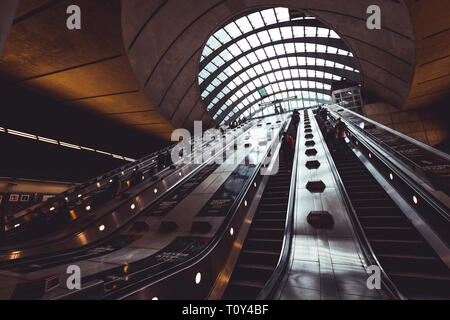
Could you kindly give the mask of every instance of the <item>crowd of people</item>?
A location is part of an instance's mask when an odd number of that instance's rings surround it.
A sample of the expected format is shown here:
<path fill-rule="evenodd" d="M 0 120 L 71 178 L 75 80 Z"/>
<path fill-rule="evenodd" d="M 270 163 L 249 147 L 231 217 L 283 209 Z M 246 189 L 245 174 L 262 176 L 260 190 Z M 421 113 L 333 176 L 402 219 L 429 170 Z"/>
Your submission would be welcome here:
<path fill-rule="evenodd" d="M 330 152 L 343 152 L 345 149 L 346 143 L 345 141 L 347 128 L 345 123 L 343 122 L 341 118 L 338 118 L 334 124 L 334 125 L 329 121 L 328 116 L 328 112 L 326 108 L 319 106 L 316 117 L 318 123 L 327 144 L 329 146 Z"/>

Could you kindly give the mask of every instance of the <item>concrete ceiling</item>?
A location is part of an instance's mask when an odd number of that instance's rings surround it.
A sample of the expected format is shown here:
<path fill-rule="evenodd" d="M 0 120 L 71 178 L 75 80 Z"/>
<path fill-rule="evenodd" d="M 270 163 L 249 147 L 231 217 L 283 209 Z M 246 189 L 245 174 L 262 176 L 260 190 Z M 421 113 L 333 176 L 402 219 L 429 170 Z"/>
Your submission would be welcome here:
<path fill-rule="evenodd" d="M 124 124 L 132 128 L 159 138 L 169 139 L 174 127 L 168 122 L 148 99 L 138 83 L 130 66 L 123 45 L 121 29 L 120 0 L 21 0 L 0 61 L 0 75 L 8 81 L 40 93 L 71 107 L 89 111 L 108 119 Z M 82 31 L 71 31 L 66 28 L 66 8 L 72 4 L 79 5 L 82 10 Z"/>
<path fill-rule="evenodd" d="M 122 12 L 124 40 L 131 64 L 139 81 L 152 101 L 175 126 L 186 126 L 186 120 L 202 118 L 206 123 L 211 120 L 202 103 L 197 79 L 200 57 L 204 44 L 210 36 L 226 22 L 237 15 L 256 8 L 282 6 L 308 12 L 336 31 L 351 50 L 358 61 L 364 87 L 382 99 L 398 107 L 402 106 L 408 97 L 415 69 L 415 50 L 414 31 L 408 8 L 403 1 L 395 1 L 389 0 L 377 1 L 382 10 L 382 30 L 370 30 L 366 27 L 367 9 L 374 1 L 368 0 L 337 1 L 333 0 L 221 0 L 187 0 L 183 1 L 169 0 L 122 0 Z"/>
<path fill-rule="evenodd" d="M 429 6 L 425 0 L 378 0 L 382 13 L 382 30 L 370 30 L 366 28 L 366 8 L 374 2 L 369 0 L 184 0 L 21 0 L 0 61 L 0 76 L 13 83 L 38 92 L 75 109 L 86 110 L 126 125 L 136 130 L 167 139 L 175 127 L 192 128 L 193 120 L 202 120 L 205 126 L 214 125 L 201 100 L 197 77 L 201 52 L 205 43 L 211 34 L 234 16 L 256 8 L 283 6 L 307 12 L 315 16 L 338 33 L 357 59 L 363 86 L 383 100 L 399 108 L 410 109 L 431 103 L 448 95 L 449 83 L 449 29 L 447 15 L 450 3 L 446 0 L 437 0 L 442 6 Z M 67 16 L 66 9 L 71 4 L 80 5 L 83 17 L 82 31 L 69 31 L 65 26 Z M 0 27 L 0 50 L 7 27 L 7 11 L 3 0 L 0 7 L 2 17 Z"/>
<path fill-rule="evenodd" d="M 449 17 L 450 7 L 450 1 L 446 0 L 433 0 L 432 5 L 430 1 L 422 0 L 408 0 L 407 3 L 410 9 L 416 36 L 416 60 L 415 73 L 410 93 L 406 102 L 403 107 L 404 110 L 414 109 L 427 106 L 431 107 L 436 104 L 449 97 L 450 93 L 450 21 Z"/>

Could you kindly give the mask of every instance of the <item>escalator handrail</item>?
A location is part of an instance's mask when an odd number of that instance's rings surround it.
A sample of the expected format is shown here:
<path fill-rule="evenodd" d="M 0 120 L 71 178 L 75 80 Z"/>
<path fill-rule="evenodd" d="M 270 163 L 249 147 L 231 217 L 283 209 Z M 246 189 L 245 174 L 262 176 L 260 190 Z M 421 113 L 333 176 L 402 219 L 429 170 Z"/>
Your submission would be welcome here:
<path fill-rule="evenodd" d="M 141 170 L 147 169 L 154 164 L 157 154 L 171 149 L 176 146 L 170 146 L 153 153 L 149 156 L 144 157 L 130 165 L 123 166 L 115 169 L 94 179 L 92 179 L 87 183 L 80 185 L 76 188 L 62 193 L 61 195 L 67 196 L 74 194 L 82 194 L 85 196 L 89 196 L 100 190 L 94 186 L 98 183 L 103 185 L 107 185 L 109 180 L 115 177 L 122 177 L 127 176 L 132 173 L 138 168 Z M 54 203 L 55 199 L 48 199 L 47 201 L 37 204 L 31 208 L 28 208 L 21 211 L 26 214 L 20 215 L 21 212 L 18 212 L 13 215 L 19 215 L 18 217 L 8 221 L 5 225 L 13 225 L 22 221 L 26 217 L 35 213 L 40 208 L 50 206 Z M 213 141 L 212 137 L 209 141 L 203 143 L 202 146 Z M 160 174 L 169 169 L 168 167 L 157 173 Z M 86 189 L 93 187 L 93 189 L 85 193 Z M 191 138 L 191 145 L 192 143 L 194 138 Z M 76 195 L 74 199 L 69 199 L 69 201 L 76 199 Z"/>
<path fill-rule="evenodd" d="M 200 147 L 202 148 L 203 147 L 206 145 L 209 145 L 213 140 L 214 142 L 214 138 L 213 137 L 207 141 L 203 142 Z M 159 172 L 158 171 L 158 176 L 159 176 L 166 171 L 169 170 L 169 167 L 168 167 L 163 170 Z M 70 234 L 72 235 L 77 233 L 80 231 L 76 230 L 73 230 Z M 35 212 L 33 211 L 32 211 L 27 214 L 32 214 Z M 8 222 L 8 225 L 11 225 L 12 223 L 13 222 Z M 1 250 L 5 250 L 7 251 L 11 249 L 4 249 L 4 248 Z M 17 219 L 23 219 L 23 217 L 21 217 Z M 44 205 L 42 206 L 46 205 L 44 203 L 40 205 Z M 97 189 L 93 191 L 97 191 L 99 189 Z M 67 238 L 67 236 L 63 237 L 66 238 Z M 194 151 L 196 150 L 195 148 Z M 6 225 L 5 226 L 6 228 Z"/>
<path fill-rule="evenodd" d="M 88 246 L 99 245 L 97 244 L 107 241 L 103 239 L 90 243 L 89 245 L 85 246 L 81 249 L 72 249 L 67 252 L 60 252 L 47 255 L 42 259 L 54 258 L 63 257 L 75 253 L 79 251 L 84 251 Z M 192 173 L 185 176 L 169 188 L 165 193 L 160 195 L 159 200 L 168 193 L 173 191 L 177 186 L 191 178 L 193 174 L 196 174 L 202 168 L 207 164 L 205 163 L 196 168 Z M 29 259 L 33 259 L 34 262 L 42 258 L 41 257 L 37 259 L 35 257 L 31 257 L 24 260 L 15 260 L 12 262 L 8 262 L 10 266 L 13 262 L 15 267 L 23 263 L 30 263 Z M 69 235 L 65 235 L 64 239 L 79 233 L 79 230 L 73 232 Z M 246 131 L 243 129 L 241 133 L 237 136 L 238 138 L 244 135 Z M 207 162 L 207 163 L 214 160 L 216 156 L 212 156 Z M 232 144 L 234 140 L 229 142 L 224 149 Z M 142 209 L 141 212 L 144 212 L 151 205 L 148 205 L 147 208 Z M 202 145 L 208 144 L 212 140 L 209 140 Z M 115 212 L 112 209 L 111 212 Z M 177 173 L 173 173 L 174 175 Z M 151 186 L 148 188 L 152 188 Z M 113 235 L 107 236 L 109 237 Z M 123 201 L 126 202 L 126 200 Z"/>
<path fill-rule="evenodd" d="M 372 139 L 376 141 L 392 154 L 403 161 L 405 164 L 418 174 L 429 183 L 422 168 L 416 163 L 410 159 L 400 152 L 393 148 L 389 145 L 383 141 L 379 139 L 371 133 L 356 125 L 351 121 L 342 117 L 341 117 L 343 122 L 349 125 L 349 124 L 354 125 L 357 130 L 363 132 Z M 334 111 L 330 111 L 330 113 L 333 113 L 336 117 L 341 116 Z M 346 111 L 352 111 L 347 109 L 346 109 Z M 341 107 L 344 109 L 346 108 Z"/>
<path fill-rule="evenodd" d="M 182 262 L 179 264 L 162 271 L 157 274 L 132 284 L 128 287 L 123 288 L 123 293 L 114 292 L 114 297 L 119 297 L 119 299 L 123 299 L 157 283 L 168 279 L 179 273 L 189 269 L 210 255 L 219 244 L 221 239 L 227 236 L 228 230 L 231 226 L 230 224 L 242 203 L 244 202 L 245 196 L 252 187 L 253 183 L 260 171 L 268 156 L 274 144 L 276 143 L 280 144 L 282 140 L 276 139 L 268 149 L 263 159 L 257 166 L 252 176 L 248 179 L 231 206 L 225 219 L 221 224 L 221 225 L 208 245 L 198 253 L 187 260 Z"/>
<path fill-rule="evenodd" d="M 79 193 L 84 193 L 85 196 L 90 194 L 99 189 L 95 189 L 85 193 L 82 191 L 88 188 L 99 182 L 104 182 L 108 180 L 117 176 L 122 176 L 120 172 L 129 173 L 128 170 L 133 170 L 144 163 L 155 159 L 155 156 L 148 158 L 147 157 L 141 162 L 134 162 L 132 166 L 125 166 L 117 168 L 109 172 L 97 177 L 77 186 L 59 194 L 67 197 L 74 194 Z M 52 198 L 37 204 L 31 208 L 28 208 L 21 211 L 15 213 L 14 215 L 18 215 L 18 217 L 12 220 L 8 221 L 8 224 L 12 223 L 24 218 L 26 216 L 33 213 L 36 209 L 50 205 L 56 200 Z M 145 169 L 154 163 L 149 163 L 151 164 L 145 166 L 139 169 Z M 25 212 L 25 213 L 21 215 L 21 212 Z M 168 150 L 166 148 L 161 150 Z"/>
<path fill-rule="evenodd" d="M 272 275 L 259 294 L 256 299 L 259 300 L 267 300 L 272 298 L 279 285 L 285 270 L 288 264 L 292 248 L 294 218 L 295 200 L 297 180 L 297 170 L 300 154 L 299 155 L 301 135 L 300 125 L 299 123 L 297 131 L 295 150 L 291 172 L 290 192 L 289 193 L 288 204 L 286 216 L 285 229 L 280 257 Z"/>
<path fill-rule="evenodd" d="M 371 141 L 365 137 L 364 137 L 362 133 L 354 129 L 354 124 L 347 122 L 347 130 L 351 132 L 351 134 L 358 138 L 359 141 L 369 150 L 385 165 L 396 175 L 406 182 L 411 189 L 421 197 L 448 223 L 450 223 L 450 210 L 447 206 L 434 196 L 426 190 L 420 184 L 416 182 L 396 164 L 392 161 L 388 159 L 377 149 L 376 142 Z"/>
<path fill-rule="evenodd" d="M 379 267 L 381 274 L 382 283 L 384 287 L 393 298 L 399 300 L 406 300 L 406 298 L 398 289 L 384 270 L 377 258 L 371 245 L 357 216 L 356 210 L 354 208 L 332 156 L 326 144 L 320 128 L 318 128 L 317 133 L 321 142 L 329 165 L 340 194 L 342 198 L 351 223 L 353 227 L 352 229 L 361 248 L 366 261 L 372 265 L 375 265 Z M 315 122 L 318 127 L 317 120 Z"/>
<path fill-rule="evenodd" d="M 413 144 L 419 148 L 435 155 L 448 161 L 450 161 L 450 155 L 443 152 L 434 148 L 424 144 L 405 135 L 363 116 L 348 109 L 344 107 L 339 107 L 366 121 L 385 130 Z M 358 126 L 354 122 L 347 119 L 343 119 L 348 123 L 351 123 L 357 130 L 362 131 L 383 146 L 392 153 L 396 156 L 401 159 L 407 164 L 414 170 L 419 172 L 422 176 L 422 178 L 427 180 L 424 170 L 421 166 L 398 151 L 366 130 Z M 340 116 L 339 114 L 332 110 L 329 111 L 333 112 L 335 115 Z"/>
<path fill-rule="evenodd" d="M 59 194 L 61 196 L 68 197 L 75 194 L 75 199 L 76 194 L 83 193 L 86 195 L 90 195 L 98 189 L 94 189 L 86 193 L 85 194 L 86 189 L 91 187 L 99 182 L 103 184 L 106 181 L 115 177 L 120 177 L 122 176 L 121 172 L 124 172 L 126 176 L 136 168 L 142 169 L 146 169 L 153 165 L 157 156 L 160 152 L 164 152 L 173 148 L 176 145 L 171 145 L 164 148 L 154 152 L 139 159 L 133 162 L 114 169 L 99 176 L 92 178 L 81 184 L 79 184 L 75 187 L 67 190 Z M 55 201 L 52 198 L 40 203 L 34 205 L 32 210 L 29 208 L 23 210 L 15 213 L 14 215 L 20 215 L 7 223 L 10 224 L 21 219 L 26 216 L 33 213 L 38 208 L 47 206 L 51 205 Z M 193 140 L 195 138 L 191 138 L 191 145 Z M 24 211 L 24 214 L 19 214 Z"/>

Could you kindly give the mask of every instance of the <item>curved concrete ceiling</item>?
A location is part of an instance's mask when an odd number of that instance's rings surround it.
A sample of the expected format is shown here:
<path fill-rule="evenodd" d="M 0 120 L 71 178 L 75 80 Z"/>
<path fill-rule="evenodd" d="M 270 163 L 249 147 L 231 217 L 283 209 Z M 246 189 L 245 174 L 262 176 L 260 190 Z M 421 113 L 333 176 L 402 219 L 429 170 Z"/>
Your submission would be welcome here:
<path fill-rule="evenodd" d="M 0 75 L 8 81 L 39 93 L 71 107 L 83 109 L 110 120 L 124 124 L 129 127 L 159 138 L 168 139 L 174 128 L 146 97 L 131 68 L 123 46 L 121 24 L 121 0 L 22 0 L 19 5 L 0 63 Z M 73 4 L 79 5 L 82 11 L 82 30 L 69 31 L 66 27 L 67 7 Z M 0 12 L 2 7 L 6 1 L 1 1 Z"/>
<path fill-rule="evenodd" d="M 403 107 L 404 110 L 414 109 L 426 106 L 433 107 L 433 104 L 438 103 L 449 97 L 450 93 L 450 21 L 449 17 L 450 7 L 450 1 L 446 0 L 437 0 L 433 1 L 432 5 L 426 1 L 406 0 L 410 9 L 414 25 L 416 36 L 416 50 L 417 54 L 415 72 L 410 93 L 406 102 Z"/>
<path fill-rule="evenodd" d="M 415 50 L 414 31 L 408 8 L 403 1 L 393 1 L 389 0 L 377 1 L 381 8 L 382 16 L 382 30 L 370 30 L 366 27 L 367 9 L 374 2 L 369 0 L 338 1 L 334 0 L 245 0 L 187 0 L 183 1 L 169 0 L 122 0 L 122 21 L 125 44 L 131 64 L 139 81 L 155 106 L 177 127 L 190 127 L 190 122 L 195 119 L 202 119 L 207 126 L 214 124 L 201 100 L 197 77 L 201 53 L 205 43 L 212 34 L 233 17 L 253 9 L 264 7 L 286 7 L 310 13 L 338 33 L 357 59 L 363 86 L 383 100 L 401 108 L 408 97 L 415 67 Z"/>
<path fill-rule="evenodd" d="M 436 0 L 437 5 L 429 7 L 425 1 L 407 0 L 377 0 L 382 10 L 382 29 L 374 31 L 366 29 L 367 7 L 373 3 L 369 0 L 349 0 L 345 1 L 327 0 L 151 0 L 22 0 L 19 5 L 0 63 L 0 76 L 25 88 L 29 88 L 72 107 L 86 109 L 134 128 L 161 137 L 168 138 L 174 127 L 192 127 L 192 121 L 201 119 L 208 126 L 214 124 L 202 103 L 197 79 L 201 52 L 208 38 L 225 23 L 237 15 L 256 8 L 284 6 L 308 12 L 336 31 L 351 50 L 357 61 L 364 87 L 385 101 L 406 109 L 420 107 L 448 96 L 450 86 L 448 73 L 450 60 L 448 13 L 450 3 L 446 0 Z M 83 30 L 78 33 L 65 29 L 66 9 L 69 4 L 78 4 L 83 10 Z M 6 37 L 11 19 L 11 0 L 0 3 L 0 51 Z M 412 19 L 418 39 L 416 44 Z"/>

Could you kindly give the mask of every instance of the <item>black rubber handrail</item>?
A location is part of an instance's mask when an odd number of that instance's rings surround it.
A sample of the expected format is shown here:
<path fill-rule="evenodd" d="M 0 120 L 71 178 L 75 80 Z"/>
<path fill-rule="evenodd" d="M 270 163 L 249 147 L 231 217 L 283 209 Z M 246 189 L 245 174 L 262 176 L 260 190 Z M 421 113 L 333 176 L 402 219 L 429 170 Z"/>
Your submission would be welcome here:
<path fill-rule="evenodd" d="M 103 239 L 92 243 L 82 248 L 78 248 L 70 250 L 64 252 L 60 252 L 46 255 L 45 257 L 38 257 L 40 258 L 32 257 L 28 258 L 19 260 L 14 260 L 3 265 L 10 267 L 11 265 L 18 266 L 24 264 L 28 264 L 32 262 L 37 262 L 40 260 L 54 259 L 63 258 L 69 255 L 72 255 L 86 250 L 89 248 L 94 247 L 98 245 L 107 241 L 114 235 L 112 233 L 107 239 Z M 183 182 L 190 178 L 204 167 L 208 163 L 204 163 L 197 168 L 190 174 L 184 177 L 175 184 L 168 189 L 164 194 L 165 195 L 174 190 L 178 186 Z M 80 233 L 77 231 L 64 238 L 72 236 L 75 234 Z M 224 150 L 233 143 L 231 142 L 224 147 Z M 243 136 L 246 131 L 245 130 L 237 137 Z M 216 158 L 214 155 L 209 161 L 209 162 Z M 252 125 L 250 124 L 245 127 L 252 127 Z M 144 212 L 148 207 L 140 211 Z M 162 195 L 158 198 L 160 198 L 164 195 Z"/>
<path fill-rule="evenodd" d="M 102 182 L 102 185 L 107 185 L 107 181 L 115 177 L 123 177 L 133 173 L 135 169 L 148 169 L 154 165 L 156 154 L 160 152 L 172 149 L 175 146 L 169 146 L 139 160 L 131 165 L 124 166 L 113 170 L 106 174 L 104 174 L 95 179 L 89 180 L 91 181 L 68 191 L 62 193 L 61 195 L 66 196 L 75 194 L 74 198 L 68 200 L 68 202 L 77 199 L 77 194 L 83 194 L 83 196 L 89 196 L 94 194 L 100 190 L 96 186 L 97 183 Z M 25 210 L 26 214 L 5 223 L 5 226 L 12 226 L 18 223 L 22 224 L 24 220 L 28 216 L 35 213 L 39 208 L 51 206 L 51 205 L 55 200 L 50 199 L 46 201 Z M 203 143 L 202 146 L 213 142 L 213 137 L 208 141 Z M 85 189 L 89 188 L 93 186 L 93 190 L 84 193 Z M 159 175 L 171 168 L 168 167 L 158 173 Z M 144 163 L 146 163 L 145 166 L 141 167 Z M 193 139 L 192 137 L 191 144 Z M 153 162 L 148 163 L 149 161 Z"/>
<path fill-rule="evenodd" d="M 344 119 L 344 121 L 353 125 L 354 129 L 361 132 L 374 141 L 376 141 L 379 145 L 383 146 L 385 150 L 401 160 L 403 162 L 409 167 L 419 176 L 431 186 L 435 187 L 432 182 L 430 182 L 424 170 L 420 165 L 409 158 L 385 142 L 381 140 L 366 130 L 362 128 L 356 124 L 351 120 L 344 118 L 340 114 L 333 110 L 330 110 L 330 113 L 334 113 L 334 115 Z M 446 155 L 444 156 L 442 152 L 431 147 L 430 146 L 428 150 L 418 143 L 413 141 L 407 140 L 400 134 L 394 130 L 390 130 L 372 120 L 367 118 L 348 109 L 340 106 L 339 108 L 343 109 L 345 111 L 349 112 L 353 115 L 358 117 L 364 121 L 368 122 L 390 133 L 395 135 L 399 138 L 411 144 L 420 149 L 432 154 L 437 157 L 448 161 L 450 156 Z"/>
<path fill-rule="evenodd" d="M 383 150 L 383 146 L 377 146 L 377 141 L 370 140 L 363 135 L 360 131 L 355 129 L 353 124 L 347 121 L 347 129 L 353 136 L 357 137 L 358 141 L 368 150 L 372 153 L 387 167 L 397 176 L 403 180 L 414 193 L 423 198 L 443 220 L 450 224 L 450 209 L 438 199 L 431 194 L 415 181 L 405 172 L 397 165 L 385 157 L 377 148 Z"/>

